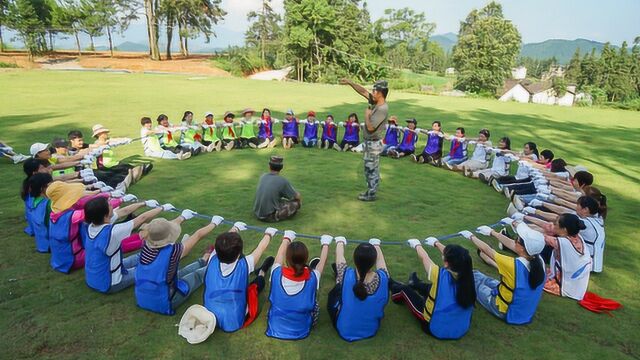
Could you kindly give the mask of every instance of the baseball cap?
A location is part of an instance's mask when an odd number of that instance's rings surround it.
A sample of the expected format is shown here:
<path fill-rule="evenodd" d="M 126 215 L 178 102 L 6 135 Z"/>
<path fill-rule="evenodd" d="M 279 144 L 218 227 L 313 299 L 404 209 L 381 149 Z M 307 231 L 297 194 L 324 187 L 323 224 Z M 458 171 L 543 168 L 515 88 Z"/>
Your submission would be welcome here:
<path fill-rule="evenodd" d="M 34 143 L 30 148 L 30 154 L 34 157 L 40 152 L 46 150 L 48 150 L 47 149 L 49 145 L 48 144 L 40 143 Z"/>
<path fill-rule="evenodd" d="M 294 113 L 292 109 L 288 109 L 286 113 L 286 115 L 294 115 Z"/>
<path fill-rule="evenodd" d="M 313 117 L 311 116 L 315 117 L 316 115 L 317 114 L 313 111 L 309 111 L 307 114 L 308 117 Z"/>
<path fill-rule="evenodd" d="M 525 249 L 530 256 L 534 256 L 540 254 L 545 247 L 545 243 L 544 236 L 541 232 L 531 229 L 526 223 L 521 223 L 517 225 L 516 231 L 523 242 Z"/>
<path fill-rule="evenodd" d="M 275 156 L 271 156 L 270 159 L 269 164 L 273 164 L 278 165 L 283 164 L 284 158 L 280 156 L 274 155 Z"/>
<path fill-rule="evenodd" d="M 388 89 L 388 82 L 385 80 L 379 80 L 375 82 L 373 86 L 373 90 L 384 90 Z"/>
<path fill-rule="evenodd" d="M 54 148 L 67 147 L 69 146 L 69 144 L 67 140 L 61 138 L 57 138 L 53 140 L 52 145 Z"/>

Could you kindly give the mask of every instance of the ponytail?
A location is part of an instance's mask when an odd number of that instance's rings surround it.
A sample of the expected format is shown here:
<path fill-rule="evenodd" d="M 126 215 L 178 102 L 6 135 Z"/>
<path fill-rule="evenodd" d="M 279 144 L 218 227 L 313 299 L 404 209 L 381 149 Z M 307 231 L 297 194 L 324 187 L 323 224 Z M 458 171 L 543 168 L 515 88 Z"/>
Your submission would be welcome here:
<path fill-rule="evenodd" d="M 308 250 L 305 244 L 299 241 L 294 241 L 289 244 L 286 251 L 286 258 L 288 266 L 294 269 L 296 278 L 303 275 L 306 265 L 308 258 Z"/>
<path fill-rule="evenodd" d="M 354 262 L 358 276 L 357 280 L 353 287 L 353 291 L 357 298 L 364 301 L 368 295 L 364 282 L 366 276 L 369 271 L 375 264 L 377 260 L 377 251 L 373 245 L 366 243 L 361 243 L 354 251 Z"/>
<path fill-rule="evenodd" d="M 562 228 L 566 230 L 569 236 L 576 236 L 581 230 L 585 230 L 586 226 L 582 220 L 580 220 L 578 216 L 574 214 L 566 213 L 559 216 L 557 222 L 558 220 L 558 225 Z"/>
<path fill-rule="evenodd" d="M 597 188 L 593 186 L 589 186 L 589 187 L 585 189 L 585 195 L 593 198 L 598 204 L 598 214 L 604 219 L 606 219 L 607 213 L 607 197 Z"/>
<path fill-rule="evenodd" d="M 448 264 L 451 271 L 457 274 L 456 285 L 456 300 L 458 304 L 464 308 L 467 308 L 474 305 L 476 300 L 476 294 L 472 261 L 471 257 L 466 249 L 458 245 L 447 245 L 443 251 L 444 259 Z"/>
<path fill-rule="evenodd" d="M 545 271 L 544 264 L 542 259 L 538 254 L 532 258 L 529 259 L 530 268 L 528 280 L 531 289 L 535 289 L 543 283 L 545 279 Z"/>

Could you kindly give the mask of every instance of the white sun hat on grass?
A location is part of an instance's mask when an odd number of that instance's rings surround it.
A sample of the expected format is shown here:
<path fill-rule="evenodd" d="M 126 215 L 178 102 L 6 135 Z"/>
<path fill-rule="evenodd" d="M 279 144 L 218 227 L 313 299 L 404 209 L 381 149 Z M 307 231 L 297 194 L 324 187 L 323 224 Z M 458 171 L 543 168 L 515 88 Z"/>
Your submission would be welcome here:
<path fill-rule="evenodd" d="M 180 320 L 178 334 L 186 339 L 191 344 L 197 344 L 203 342 L 214 332 L 216 325 L 216 316 L 201 305 L 195 304 L 188 308 Z"/>

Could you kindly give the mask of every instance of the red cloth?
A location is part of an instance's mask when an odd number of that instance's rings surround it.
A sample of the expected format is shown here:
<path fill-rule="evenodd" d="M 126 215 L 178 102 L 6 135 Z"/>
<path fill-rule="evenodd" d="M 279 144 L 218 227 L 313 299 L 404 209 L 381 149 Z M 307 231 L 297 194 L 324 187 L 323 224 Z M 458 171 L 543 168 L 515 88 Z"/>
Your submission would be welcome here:
<path fill-rule="evenodd" d="M 283 267 L 282 270 L 282 275 L 286 278 L 292 281 L 304 281 L 309 280 L 310 276 L 310 271 L 308 267 L 305 267 L 302 274 L 300 276 L 296 276 L 295 274 L 295 270 L 293 268 L 289 267 Z"/>
<path fill-rule="evenodd" d="M 252 322 L 256 319 L 259 312 L 258 293 L 258 288 L 257 284 L 251 284 L 247 289 L 247 301 L 248 313 L 244 322 L 243 327 L 244 328 L 248 327 Z"/>
<path fill-rule="evenodd" d="M 616 301 L 611 299 L 603 298 L 594 293 L 587 291 L 584 296 L 583 299 L 578 302 L 579 305 L 588 310 L 597 313 L 605 313 L 611 316 L 610 311 L 616 310 L 622 307 L 622 305 Z"/>
<path fill-rule="evenodd" d="M 457 148 L 461 146 L 461 142 L 457 140 L 456 141 L 452 149 L 450 150 L 449 155 L 452 156 L 456 153 Z"/>
<path fill-rule="evenodd" d="M 267 137 L 267 138 L 271 138 L 272 134 L 271 133 L 271 128 L 270 126 L 272 121 L 270 116 L 268 117 L 261 116 L 261 119 L 267 122 L 267 124 L 265 124 L 265 129 Z"/>

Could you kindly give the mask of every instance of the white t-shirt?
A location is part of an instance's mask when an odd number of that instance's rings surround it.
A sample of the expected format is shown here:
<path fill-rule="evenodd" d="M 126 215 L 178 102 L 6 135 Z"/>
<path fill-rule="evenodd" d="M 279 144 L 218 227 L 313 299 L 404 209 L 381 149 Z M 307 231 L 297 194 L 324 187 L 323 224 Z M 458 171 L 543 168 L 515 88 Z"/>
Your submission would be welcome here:
<path fill-rule="evenodd" d="M 295 281 L 288 279 L 283 276 L 281 279 L 283 288 L 288 295 L 294 295 L 300 292 L 304 287 L 306 281 Z M 311 270 L 315 273 L 317 280 L 317 289 L 319 289 L 320 283 L 321 274 L 317 269 Z M 272 268 L 271 273 L 271 278 L 270 276 L 271 282 L 273 279 L 273 271 L 277 268 L 282 266 L 281 264 L 275 263 Z"/>
<path fill-rule="evenodd" d="M 227 276 L 232 273 L 235 269 L 239 259 L 233 262 L 228 264 L 220 262 L 220 269 L 223 276 Z M 255 260 L 252 254 L 251 254 L 244 257 L 247 263 L 248 269 L 248 273 L 254 272 L 255 268 Z M 215 254 L 215 250 L 209 258 L 209 262 L 213 257 Z"/>
<path fill-rule="evenodd" d="M 493 159 L 491 170 L 493 172 L 499 175 L 500 176 L 507 176 L 509 172 L 509 165 L 511 161 L 511 157 L 496 154 Z"/>
<path fill-rule="evenodd" d="M 106 250 L 107 255 L 113 255 L 111 258 L 110 269 L 114 272 L 111 273 L 111 285 L 119 284 L 122 278 L 122 267 L 116 271 L 113 271 L 119 267 L 121 263 L 121 257 L 120 250 L 122 241 L 126 238 L 130 236 L 134 228 L 134 221 L 131 220 L 123 223 L 113 225 L 110 238 Z M 97 225 L 90 224 L 88 227 L 88 233 L 90 238 L 94 239 L 107 224 Z"/>
<path fill-rule="evenodd" d="M 143 127 L 140 131 L 141 140 L 145 154 L 161 151 L 163 150 L 161 147 L 159 142 L 156 136 L 152 131 L 147 129 Z"/>
<path fill-rule="evenodd" d="M 485 163 L 487 160 L 487 148 L 491 148 L 493 144 L 489 141 L 482 143 L 478 143 L 475 145 L 474 152 L 473 152 L 471 160 L 480 161 L 478 162 Z"/>

